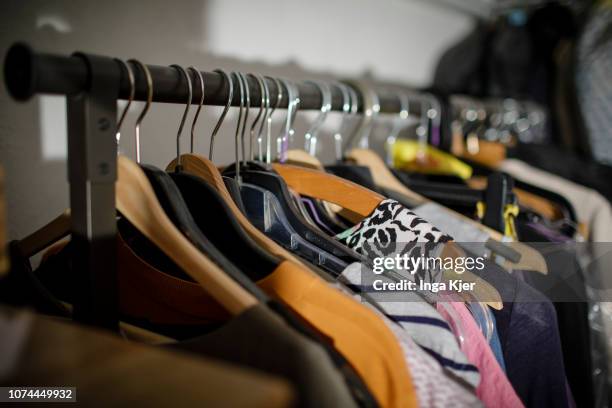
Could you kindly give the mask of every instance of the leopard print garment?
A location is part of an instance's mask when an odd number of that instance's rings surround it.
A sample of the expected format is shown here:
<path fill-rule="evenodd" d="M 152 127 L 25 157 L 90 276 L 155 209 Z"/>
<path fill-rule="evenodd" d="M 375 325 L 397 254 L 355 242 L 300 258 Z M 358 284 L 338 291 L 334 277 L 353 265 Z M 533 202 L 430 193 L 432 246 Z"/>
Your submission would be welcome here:
<path fill-rule="evenodd" d="M 453 240 L 451 236 L 443 233 L 437 228 L 407 209 L 397 201 L 390 199 L 386 199 L 367 217 L 354 227 L 336 236 L 339 241 L 370 259 L 399 255 L 403 257 L 406 253 L 410 258 L 427 257 L 433 257 L 442 250 L 440 244 Z M 441 280 L 441 270 L 421 269 L 414 272 L 413 279 L 433 282 Z"/>
<path fill-rule="evenodd" d="M 359 250 L 369 241 L 374 241 L 381 245 L 388 245 L 394 243 L 441 243 L 451 241 L 452 237 L 443 233 L 437 228 L 407 209 L 398 202 L 391 199 L 386 199 L 367 217 L 354 227 L 336 236 L 338 240 L 352 249 Z"/>

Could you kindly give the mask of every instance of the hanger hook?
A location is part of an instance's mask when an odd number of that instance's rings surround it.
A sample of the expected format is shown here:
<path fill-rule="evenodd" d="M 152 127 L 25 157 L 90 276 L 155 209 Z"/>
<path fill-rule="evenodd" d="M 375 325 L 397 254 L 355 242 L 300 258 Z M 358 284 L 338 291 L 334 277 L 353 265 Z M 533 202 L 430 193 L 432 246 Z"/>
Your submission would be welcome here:
<path fill-rule="evenodd" d="M 358 81 L 349 81 L 344 81 L 348 88 L 351 99 L 351 114 L 357 114 L 359 107 L 359 94 L 361 96 L 363 107 L 363 112 L 361 115 L 361 120 L 358 126 L 356 126 L 350 134 L 345 143 L 344 148 L 345 150 L 354 144 L 355 139 L 362 131 L 371 119 L 372 113 L 372 109 L 371 107 L 372 103 L 368 95 L 367 89 L 364 84 Z"/>
<path fill-rule="evenodd" d="M 228 85 L 228 98 L 226 104 L 222 113 L 215 126 L 211 135 L 211 138 L 209 150 L 209 160 L 213 161 L 214 143 L 215 137 L 218 132 L 231 105 L 233 97 L 233 82 L 229 75 L 223 70 L 218 69 L 214 71 L 220 74 Z"/>
<path fill-rule="evenodd" d="M 143 109 L 139 115 L 136 121 L 135 130 L 135 144 L 136 162 L 140 164 L 141 160 L 140 147 L 140 128 L 142 121 L 147 113 L 149 109 L 152 102 L 153 96 L 153 81 L 149 70 L 147 66 L 139 61 L 131 58 L 128 62 L 138 65 L 143 72 L 144 73 L 147 87 L 147 97 L 145 105 Z"/>
<path fill-rule="evenodd" d="M 241 146 L 243 166 L 246 167 L 246 155 L 245 134 L 246 126 L 248 118 L 250 105 L 250 89 L 247 76 L 241 72 L 237 72 L 243 85 L 245 100 L 244 99 L 245 105 L 245 113 L 242 125 L 241 136 Z"/>
<path fill-rule="evenodd" d="M 396 95 L 399 100 L 400 104 L 400 110 L 397 117 L 393 122 L 393 126 L 385 142 L 387 164 L 392 167 L 393 163 L 393 147 L 401 130 L 406 126 L 406 122 L 409 117 L 409 102 L 408 95 L 404 92 L 400 90 L 396 92 Z"/>
<path fill-rule="evenodd" d="M 370 86 L 366 86 L 366 90 L 370 101 L 368 105 L 370 113 L 370 119 L 365 127 L 361 136 L 360 147 L 365 148 L 369 148 L 369 140 L 374 127 L 376 117 L 377 117 L 380 111 L 380 100 L 378 94 L 374 88 Z"/>
<path fill-rule="evenodd" d="M 116 61 L 120 63 L 126 71 L 130 88 L 127 104 L 123 110 L 121 115 L 117 123 L 116 128 L 116 137 L 118 152 L 120 147 L 120 130 L 127 113 L 128 112 L 135 95 L 135 81 L 133 72 L 129 64 L 122 60 L 116 58 Z"/>
<path fill-rule="evenodd" d="M 281 81 L 287 90 L 288 98 L 288 103 L 287 112 L 284 129 L 281 130 L 281 133 L 277 139 L 277 144 L 278 158 L 281 163 L 285 162 L 290 139 L 294 133 L 293 124 L 300 101 L 298 89 L 293 82 L 282 78 Z"/>
<path fill-rule="evenodd" d="M 325 121 L 332 106 L 332 95 L 330 85 L 323 81 L 308 81 L 304 82 L 315 85 L 321 94 L 321 105 L 319 114 L 308 130 L 305 135 L 305 150 L 313 156 L 316 156 L 317 137 L 321 127 Z"/>
<path fill-rule="evenodd" d="M 237 72 L 232 72 L 232 76 L 235 77 L 238 83 L 240 100 L 239 109 L 239 114 L 236 127 L 235 134 L 235 178 L 239 184 L 241 181 L 240 176 L 240 172 L 239 141 L 240 129 L 242 120 L 242 116 L 244 104 L 244 86 L 241 80 L 240 74 Z"/>
<path fill-rule="evenodd" d="M 181 164 L 180 149 L 180 140 L 186 119 L 191 105 L 193 93 L 191 79 L 185 69 L 178 65 L 174 64 L 170 66 L 180 71 L 178 72 L 183 75 L 187 83 L 188 93 L 188 99 L 186 103 L 184 112 L 181 119 L 176 138 L 177 165 L 179 168 Z"/>
<path fill-rule="evenodd" d="M 335 153 L 337 161 L 341 161 L 343 157 L 342 142 L 344 132 L 345 133 L 348 122 L 349 114 L 351 111 L 351 99 L 348 87 L 346 84 L 339 82 L 335 82 L 334 85 L 341 90 L 342 98 L 342 118 L 341 123 L 338 129 L 333 136 L 335 147 Z"/>
<path fill-rule="evenodd" d="M 190 134 L 191 138 L 190 143 L 190 153 L 194 153 L 195 128 L 202 107 L 204 102 L 205 92 L 205 84 L 203 76 L 199 70 L 192 66 L 188 67 L 188 71 L 192 71 L 198 79 L 200 87 L 201 96 L 199 102 L 196 112 L 192 121 Z"/>
<path fill-rule="evenodd" d="M 429 100 L 430 104 L 430 109 L 428 109 L 427 114 L 428 118 L 432 121 L 431 136 L 431 143 L 435 146 L 440 146 L 441 117 L 442 113 L 440 104 L 438 100 L 434 94 L 428 93 L 427 96 Z"/>
<path fill-rule="evenodd" d="M 264 123 L 265 123 L 269 107 L 269 91 L 266 82 L 260 74 L 251 74 L 250 75 L 256 80 L 259 86 L 260 94 L 260 108 L 256 116 L 251 125 L 249 133 L 250 134 L 249 143 L 249 152 L 250 160 L 254 161 L 253 145 L 254 135 L 256 126 L 260 119 L 262 119 L 257 138 L 258 146 L 258 157 L 260 162 L 263 161 L 263 155 L 261 135 Z"/>
<path fill-rule="evenodd" d="M 277 78 L 271 78 L 274 82 L 276 87 L 277 93 L 276 101 L 273 108 L 270 112 L 266 121 L 266 163 L 270 164 L 272 155 L 271 150 L 271 138 L 272 140 L 271 131 L 272 119 L 273 115 L 277 109 L 279 107 L 284 95 L 283 88 L 281 81 Z M 269 78 L 268 76 L 264 78 Z"/>

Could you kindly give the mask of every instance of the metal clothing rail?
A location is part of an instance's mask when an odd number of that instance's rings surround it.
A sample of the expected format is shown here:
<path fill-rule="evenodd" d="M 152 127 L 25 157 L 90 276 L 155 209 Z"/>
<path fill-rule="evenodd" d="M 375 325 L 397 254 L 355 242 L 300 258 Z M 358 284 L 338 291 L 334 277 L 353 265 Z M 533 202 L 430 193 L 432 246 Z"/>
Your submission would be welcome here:
<path fill-rule="evenodd" d="M 80 53 L 64 56 L 35 52 L 24 43 L 16 43 L 8 51 L 4 64 L 4 77 L 7 89 L 15 100 L 25 101 L 37 94 L 59 94 L 67 96 L 68 136 L 68 172 L 74 257 L 73 267 L 77 277 L 74 305 L 74 318 L 84 323 L 116 330 L 118 326 L 118 292 L 116 258 L 116 226 L 115 193 L 117 145 L 116 138 L 117 99 L 126 99 L 131 91 L 127 75 L 120 62 L 113 58 Z M 153 81 L 153 102 L 184 103 L 188 95 L 186 80 L 176 68 L 148 65 Z M 205 104 L 224 106 L 229 92 L 221 74 L 214 72 L 202 72 L 205 83 Z M 299 83 L 300 109 L 321 109 L 322 97 L 315 84 Z M 379 93 L 380 113 L 399 113 L 402 108 L 398 95 Z M 146 100 L 146 80 L 140 69 L 133 69 L 135 80 L 135 100 Z M 259 106 L 261 100 L 259 85 L 255 79 L 248 78 L 252 106 Z M 343 101 L 341 90 L 332 86 L 332 110 L 342 111 Z M 273 80 L 268 80 L 271 96 L 271 107 L 276 104 L 277 89 Z M 192 104 L 198 104 L 201 96 L 199 86 L 193 86 Z M 410 101 L 410 113 L 421 114 L 420 102 Z M 232 105 L 239 106 L 241 98 L 235 91 Z M 288 97 L 284 95 L 278 107 L 287 107 Z M 362 95 L 358 95 L 358 111 L 362 111 L 363 104 Z M 190 72 L 193 83 L 197 83 L 194 74 Z"/>
<path fill-rule="evenodd" d="M 27 100 L 35 94 L 55 94 L 74 95 L 86 90 L 91 81 L 92 70 L 86 59 L 79 53 L 69 56 L 61 56 L 34 52 L 26 44 L 17 43 L 10 48 L 5 61 L 5 82 L 10 93 L 16 100 Z M 148 65 L 153 81 L 153 102 L 176 103 L 185 103 L 188 94 L 186 80 L 178 70 L 169 66 Z M 201 72 L 205 82 L 205 105 L 225 106 L 227 100 L 227 87 L 220 72 Z M 299 110 L 321 109 L 322 97 L 315 84 L 298 82 L 300 102 Z M 130 91 L 129 82 L 125 71 L 118 62 L 98 75 L 118 81 L 118 99 L 127 99 Z M 377 91 L 380 107 L 380 113 L 400 113 L 401 103 L 397 95 L 387 91 Z M 135 100 L 146 101 L 146 81 L 141 69 L 134 68 L 133 72 L 135 79 Z M 254 78 L 248 77 L 251 107 L 259 107 L 261 98 L 259 85 Z M 342 111 L 343 101 L 341 89 L 332 86 L 332 110 Z M 275 107 L 278 91 L 274 81 L 268 78 L 266 80 L 270 90 L 270 104 Z M 409 109 L 412 114 L 420 115 L 421 103 L 411 99 Z M 198 105 L 201 95 L 200 86 L 193 86 L 192 103 Z M 234 92 L 232 106 L 240 106 L 240 97 L 238 92 Z M 288 100 L 285 91 L 278 107 L 286 108 Z M 362 112 L 363 100 L 358 93 L 358 112 Z M 187 72 L 191 77 L 192 83 L 196 84 L 198 80 L 193 72 Z"/>

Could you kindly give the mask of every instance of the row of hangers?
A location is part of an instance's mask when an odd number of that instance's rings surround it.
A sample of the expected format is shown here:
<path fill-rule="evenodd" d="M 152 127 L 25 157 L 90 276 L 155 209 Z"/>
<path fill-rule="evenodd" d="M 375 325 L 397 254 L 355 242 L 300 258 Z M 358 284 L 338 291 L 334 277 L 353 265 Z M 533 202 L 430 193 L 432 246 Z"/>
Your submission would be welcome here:
<path fill-rule="evenodd" d="M 134 98 L 135 86 L 133 67 L 141 69 L 147 82 L 147 100 L 135 124 L 136 161 L 120 155 L 117 162 L 116 208 L 119 213 L 175 263 L 231 314 L 236 315 L 267 297 L 253 282 L 266 276 L 283 262 L 304 265 L 300 257 L 337 276 L 348 263 L 368 261 L 340 244 L 308 222 L 293 197 L 292 192 L 311 198 L 316 205 L 321 205 L 332 221 L 338 212 L 346 220 L 356 223 L 370 214 L 386 197 L 358 184 L 328 173 L 315 155 L 321 126 L 331 108 L 330 86 L 339 86 L 343 96 L 343 122 L 333 138 L 337 159 L 348 165 L 364 166 L 369 169 L 377 185 L 404 195 L 417 205 L 428 200 L 411 190 L 392 173 L 387 163 L 366 144 L 378 109 L 374 90 L 358 82 L 329 84 L 314 81 L 322 96 L 320 112 L 306 134 L 304 150 L 291 150 L 287 148 L 294 135 L 293 125 L 299 106 L 299 91 L 293 82 L 251 74 L 218 70 L 228 90 L 228 100 L 212 132 L 208 158 L 193 152 L 197 121 L 204 102 L 205 82 L 199 70 L 172 65 L 187 82 L 189 94 L 177 133 L 177 153 L 165 170 L 141 163 L 140 146 L 141 125 L 153 100 L 153 82 L 147 66 L 135 60 L 121 63 L 130 83 L 131 93 L 117 124 L 117 140 L 121 137 L 121 126 Z M 518 242 L 502 244 L 503 235 L 451 210 L 440 207 L 444 211 L 489 235 L 488 247 L 505 256 L 503 264 L 507 269 L 520 268 L 547 273 L 545 261 L 535 250 Z M 213 162 L 214 142 L 230 107 L 237 87 L 241 99 L 235 132 L 235 162 L 221 171 Z M 19 242 L 23 255 L 31 256 L 70 233 L 69 210 L 45 226 Z M 474 299 L 496 309 L 502 309 L 502 301 L 497 289 L 467 271 L 460 279 L 478 283 Z M 192 76 L 202 93 L 191 127 L 191 152 L 180 154 L 180 140 L 191 105 L 193 87 Z M 364 103 L 360 126 L 353 134 L 361 137 L 361 147 L 344 152 L 343 136 L 348 130 L 347 118 L 357 113 L 358 91 Z M 280 135 L 276 140 L 277 160 L 272 161 L 272 117 L 284 97 L 289 105 Z M 247 132 L 250 102 L 249 79 L 260 87 L 260 108 Z M 451 242 L 445 246 L 442 258 L 466 256 L 460 246 Z M 275 106 L 270 106 L 271 82 L 277 95 Z M 405 108 L 408 94 L 401 94 L 400 100 Z M 398 118 L 404 120 L 408 114 L 404 107 Z M 391 130 L 391 139 L 397 137 L 398 128 Z"/>

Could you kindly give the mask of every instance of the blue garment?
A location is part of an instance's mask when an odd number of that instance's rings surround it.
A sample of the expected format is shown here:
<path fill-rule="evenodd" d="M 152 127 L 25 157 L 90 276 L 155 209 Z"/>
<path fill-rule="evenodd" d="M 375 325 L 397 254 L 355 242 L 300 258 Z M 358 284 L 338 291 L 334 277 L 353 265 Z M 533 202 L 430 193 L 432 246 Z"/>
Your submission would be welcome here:
<path fill-rule="evenodd" d="M 505 372 L 506 368 L 497 328 L 495 317 L 492 312 L 488 307 L 481 307 L 478 303 L 470 302 L 467 306 L 479 327 L 485 336 L 490 333 L 489 344 L 495 357 L 503 371 Z M 487 328 L 487 317 L 492 324 L 492 327 Z M 492 332 L 487 333 L 488 329 Z"/>
<path fill-rule="evenodd" d="M 526 407 L 569 407 L 570 403 L 566 389 L 566 377 L 556 314 L 553 304 L 542 294 L 492 262 L 486 261 L 483 271 L 474 271 L 481 277 L 494 286 L 501 295 L 503 302 L 503 310 L 493 310 L 504 358 L 508 378 Z"/>

